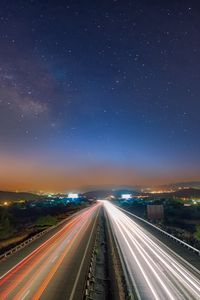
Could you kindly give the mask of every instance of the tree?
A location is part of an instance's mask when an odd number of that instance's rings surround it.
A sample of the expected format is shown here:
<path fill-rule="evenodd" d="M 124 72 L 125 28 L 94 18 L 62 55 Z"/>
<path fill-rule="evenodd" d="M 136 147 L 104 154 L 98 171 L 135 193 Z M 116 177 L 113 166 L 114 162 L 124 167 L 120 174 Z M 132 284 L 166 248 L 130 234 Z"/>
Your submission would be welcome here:
<path fill-rule="evenodd" d="M 38 226 L 52 226 L 56 224 L 57 220 L 57 218 L 49 215 L 45 216 L 42 216 L 37 219 L 36 224 Z"/>
<path fill-rule="evenodd" d="M 196 228 L 196 232 L 195 230 L 194 237 L 198 240 L 200 240 L 200 225 L 197 225 Z"/>
<path fill-rule="evenodd" d="M 9 215 L 5 209 L 1 215 L 0 230 L 0 239 L 5 239 L 10 237 L 11 235 L 12 237 L 13 231 L 14 233 L 13 226 L 11 224 L 10 220 Z"/>

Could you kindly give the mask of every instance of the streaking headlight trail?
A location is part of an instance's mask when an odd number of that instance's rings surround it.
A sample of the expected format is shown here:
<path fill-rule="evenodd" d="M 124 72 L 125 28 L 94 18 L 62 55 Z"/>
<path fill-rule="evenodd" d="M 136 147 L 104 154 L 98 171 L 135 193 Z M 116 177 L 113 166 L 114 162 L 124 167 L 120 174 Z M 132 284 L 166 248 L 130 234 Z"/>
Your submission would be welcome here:
<path fill-rule="evenodd" d="M 77 254 L 80 247 L 80 243 L 85 240 L 83 236 L 86 236 L 87 230 L 92 226 L 90 233 L 89 238 L 86 238 L 87 243 L 89 244 L 91 234 L 95 226 L 99 210 L 99 205 L 95 205 L 82 211 L 75 215 L 58 231 L 13 267 L 10 270 L 0 277 L 0 300 L 27 300 L 32 299 L 36 300 L 43 299 L 62 299 L 57 296 L 60 286 L 62 292 L 62 278 L 66 278 L 68 266 L 70 269 L 70 260 Z M 76 272 L 75 266 L 69 275 L 73 277 L 73 271 L 74 273 L 74 280 L 71 284 L 67 286 L 63 292 L 63 294 L 67 292 L 71 296 L 71 289 L 75 286 L 75 279 L 79 278 Z M 59 276 L 59 271 L 62 267 L 63 264 L 65 267 Z M 70 296 L 65 299 L 74 299 L 74 297 Z M 79 264 L 77 269 L 81 271 Z M 68 282 L 70 278 L 68 273 Z"/>
<path fill-rule="evenodd" d="M 123 256 L 125 264 L 134 287 L 139 298 L 143 300 L 165 300 L 200 299 L 200 281 L 185 265 L 181 263 L 180 259 L 161 242 L 145 230 L 119 209 L 108 201 L 104 201 L 104 206 L 106 210 L 110 224 L 116 240 Z"/>

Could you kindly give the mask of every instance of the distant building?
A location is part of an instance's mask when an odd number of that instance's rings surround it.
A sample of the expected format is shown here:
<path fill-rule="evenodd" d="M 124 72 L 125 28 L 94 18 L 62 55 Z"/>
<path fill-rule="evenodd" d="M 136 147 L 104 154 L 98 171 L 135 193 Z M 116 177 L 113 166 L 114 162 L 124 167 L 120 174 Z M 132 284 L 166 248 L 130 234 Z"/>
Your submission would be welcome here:
<path fill-rule="evenodd" d="M 68 196 L 69 199 L 78 199 L 79 198 L 79 194 L 75 193 L 69 193 Z"/>
<path fill-rule="evenodd" d="M 130 194 L 122 194 L 121 197 L 121 199 L 128 200 L 132 198 L 132 195 Z"/>
<path fill-rule="evenodd" d="M 164 209 L 163 205 L 147 205 L 147 216 L 149 220 L 162 220 L 164 217 Z"/>

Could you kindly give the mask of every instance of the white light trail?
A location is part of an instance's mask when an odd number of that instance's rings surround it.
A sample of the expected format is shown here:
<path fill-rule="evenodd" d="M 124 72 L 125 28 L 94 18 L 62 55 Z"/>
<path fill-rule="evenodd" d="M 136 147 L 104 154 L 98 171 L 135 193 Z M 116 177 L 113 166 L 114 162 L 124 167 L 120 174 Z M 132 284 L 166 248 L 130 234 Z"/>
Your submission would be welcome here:
<path fill-rule="evenodd" d="M 141 299 L 148 300 L 179 300 L 186 299 L 190 300 L 195 299 L 195 300 L 200 299 L 200 281 L 198 275 L 191 273 L 195 271 L 185 266 L 179 258 L 172 252 L 160 241 L 144 229 L 119 209 L 108 201 L 104 201 L 104 206 L 106 210 L 110 224 L 124 258 L 125 263 L 131 279 L 137 286 Z"/>

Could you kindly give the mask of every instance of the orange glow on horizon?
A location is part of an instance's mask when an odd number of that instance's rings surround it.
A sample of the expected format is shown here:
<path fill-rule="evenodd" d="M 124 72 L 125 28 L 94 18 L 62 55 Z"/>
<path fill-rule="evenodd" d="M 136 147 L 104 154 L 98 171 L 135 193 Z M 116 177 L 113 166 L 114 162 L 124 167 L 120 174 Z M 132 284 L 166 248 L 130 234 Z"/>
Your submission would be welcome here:
<path fill-rule="evenodd" d="M 71 190 L 84 189 L 90 187 L 100 187 L 117 186 L 156 185 L 184 181 L 195 181 L 199 179 L 198 173 L 192 170 L 187 172 L 187 177 L 183 177 L 183 172 L 173 172 L 173 176 L 163 172 L 159 174 L 158 172 L 154 171 L 139 170 L 138 168 L 133 168 L 125 166 L 120 166 L 105 164 L 91 166 L 86 164 L 85 166 L 81 165 L 79 169 L 70 165 L 65 167 L 60 168 L 54 165 L 47 165 L 42 163 L 42 161 L 25 157 L 14 157 L 7 155 L 0 155 L 0 162 L 1 167 L 0 174 L 0 190 L 27 191 L 61 192 L 71 189 Z"/>

